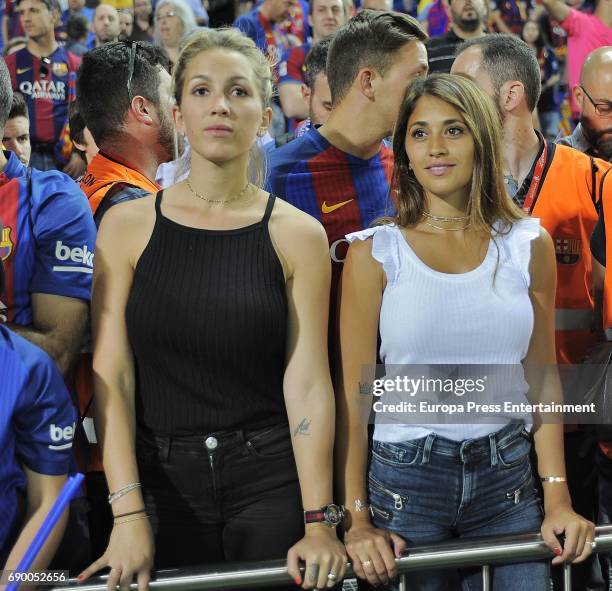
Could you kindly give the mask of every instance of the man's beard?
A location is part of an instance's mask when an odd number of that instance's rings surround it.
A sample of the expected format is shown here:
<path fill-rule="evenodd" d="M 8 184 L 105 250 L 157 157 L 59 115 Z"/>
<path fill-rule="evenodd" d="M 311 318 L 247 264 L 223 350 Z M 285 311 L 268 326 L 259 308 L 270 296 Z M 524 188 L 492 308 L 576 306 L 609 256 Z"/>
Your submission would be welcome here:
<path fill-rule="evenodd" d="M 582 115 L 580 119 L 581 126 L 585 137 L 589 143 L 597 152 L 597 156 L 607 161 L 612 161 L 612 127 L 601 130 L 595 129 L 591 124 L 590 119 L 586 116 Z"/>
<path fill-rule="evenodd" d="M 466 19 L 462 18 L 461 14 L 457 14 L 454 12 L 452 12 L 452 17 L 453 23 L 457 25 L 461 30 L 468 32 L 473 32 L 477 30 L 483 26 L 482 21 L 476 9 L 472 9 L 476 15 L 476 18 Z"/>
<path fill-rule="evenodd" d="M 160 127 L 158 137 L 158 146 L 160 147 L 162 154 L 162 158 L 161 162 L 167 162 L 173 160 L 175 157 L 175 149 L 176 145 L 175 140 L 175 131 L 173 123 L 169 115 L 164 111 L 163 107 L 159 107 L 160 119 Z"/>

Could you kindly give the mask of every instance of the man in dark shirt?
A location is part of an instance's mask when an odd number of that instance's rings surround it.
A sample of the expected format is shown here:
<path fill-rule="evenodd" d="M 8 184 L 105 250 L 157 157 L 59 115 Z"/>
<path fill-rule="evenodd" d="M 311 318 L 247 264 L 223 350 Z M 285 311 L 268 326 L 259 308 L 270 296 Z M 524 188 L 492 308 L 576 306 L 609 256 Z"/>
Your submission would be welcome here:
<path fill-rule="evenodd" d="M 429 73 L 449 73 L 455 57 L 455 51 L 458 45 L 464 40 L 479 37 L 487 33 L 486 28 L 486 23 L 488 16 L 488 6 L 485 0 L 450 0 L 449 4 L 451 23 L 448 33 L 444 36 L 430 39 L 427 45 L 429 68 Z"/>

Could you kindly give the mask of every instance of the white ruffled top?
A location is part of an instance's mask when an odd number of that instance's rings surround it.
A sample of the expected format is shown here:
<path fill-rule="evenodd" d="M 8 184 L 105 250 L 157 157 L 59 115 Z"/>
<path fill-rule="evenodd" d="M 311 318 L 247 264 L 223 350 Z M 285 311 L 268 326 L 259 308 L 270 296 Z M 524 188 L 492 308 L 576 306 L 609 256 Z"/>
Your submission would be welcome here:
<path fill-rule="evenodd" d="M 484 436 L 496 431 L 517 415 L 503 412 L 503 401 L 526 401 L 527 387 L 520 364 L 527 353 L 533 328 L 534 316 L 529 293 L 531 242 L 540 235 L 540 223 L 538 218 L 524 218 L 503 233 L 496 232 L 491 238 L 486 256 L 480 265 L 467 273 L 449 274 L 432 269 L 419 258 L 398 228 L 393 224 L 374 227 L 347 235 L 349 241 L 372 239 L 372 255 L 383 267 L 387 280 L 380 312 L 380 357 L 385 365 L 385 376 L 408 375 L 414 377 L 440 376 L 434 366 L 453 364 L 460 368 L 454 376 L 486 374 L 484 393 L 477 394 L 448 393 L 441 399 L 422 392 L 401 394 L 385 392 L 380 398 L 381 402 L 407 402 L 418 403 L 422 400 L 466 405 L 470 399 L 489 404 L 502 403 L 502 413 L 474 413 L 475 424 L 458 424 L 445 412 L 447 423 L 413 424 L 416 415 L 410 412 L 377 413 L 374 439 L 395 442 L 422 437 L 433 431 L 450 439 L 461 440 Z M 473 368 L 477 364 L 487 368 Z"/>

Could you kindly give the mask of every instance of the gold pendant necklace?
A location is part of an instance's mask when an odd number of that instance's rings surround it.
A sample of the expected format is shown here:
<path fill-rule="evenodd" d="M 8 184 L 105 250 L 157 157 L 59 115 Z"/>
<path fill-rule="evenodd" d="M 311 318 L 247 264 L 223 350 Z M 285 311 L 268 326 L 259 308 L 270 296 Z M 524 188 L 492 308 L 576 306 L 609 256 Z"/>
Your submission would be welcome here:
<path fill-rule="evenodd" d="M 211 199 L 204 196 L 195 191 L 191 185 L 189 178 L 187 178 L 186 183 L 191 193 L 196 197 L 208 203 L 215 204 L 227 204 L 238 200 L 244 195 L 247 190 L 252 184 L 248 181 L 244 188 L 235 196 L 229 199 L 225 200 Z"/>

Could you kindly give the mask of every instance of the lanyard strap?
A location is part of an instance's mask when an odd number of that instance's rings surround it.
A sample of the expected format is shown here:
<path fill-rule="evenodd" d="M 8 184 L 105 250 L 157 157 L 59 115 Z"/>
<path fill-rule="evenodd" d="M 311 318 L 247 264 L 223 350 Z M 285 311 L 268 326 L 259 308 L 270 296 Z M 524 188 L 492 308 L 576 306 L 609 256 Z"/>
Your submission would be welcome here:
<path fill-rule="evenodd" d="M 541 156 L 538 158 L 532 178 L 525 200 L 523 204 L 523 209 L 526 213 L 530 213 L 541 183 L 544 170 L 547 161 L 548 147 L 547 142 L 545 139 Z"/>

